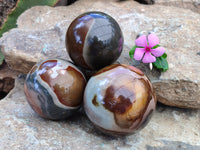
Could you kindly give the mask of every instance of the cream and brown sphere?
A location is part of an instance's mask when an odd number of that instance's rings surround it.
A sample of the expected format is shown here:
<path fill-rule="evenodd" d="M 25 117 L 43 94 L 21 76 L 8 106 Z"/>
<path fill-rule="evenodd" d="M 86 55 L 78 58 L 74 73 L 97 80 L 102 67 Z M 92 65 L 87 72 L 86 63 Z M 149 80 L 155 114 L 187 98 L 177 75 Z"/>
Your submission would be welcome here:
<path fill-rule="evenodd" d="M 85 89 L 86 81 L 84 76 L 81 72 L 76 66 L 69 62 L 65 60 L 59 59 L 48 59 L 43 61 L 42 61 L 33 66 L 33 67 L 28 74 L 24 84 L 25 92 L 28 102 L 34 111 L 42 117 L 49 119 L 55 120 L 64 119 L 68 117 L 78 109 L 82 103 L 84 90 Z"/>
<path fill-rule="evenodd" d="M 107 134 L 118 135 L 124 135 L 133 133 L 144 127 L 147 123 L 156 107 L 156 98 L 151 84 L 147 77 L 143 73 L 143 72 L 132 66 L 115 64 L 106 67 L 101 70 L 91 77 L 87 84 L 84 95 L 84 108 L 87 115 L 89 119 L 93 122 L 96 127 L 102 131 Z"/>

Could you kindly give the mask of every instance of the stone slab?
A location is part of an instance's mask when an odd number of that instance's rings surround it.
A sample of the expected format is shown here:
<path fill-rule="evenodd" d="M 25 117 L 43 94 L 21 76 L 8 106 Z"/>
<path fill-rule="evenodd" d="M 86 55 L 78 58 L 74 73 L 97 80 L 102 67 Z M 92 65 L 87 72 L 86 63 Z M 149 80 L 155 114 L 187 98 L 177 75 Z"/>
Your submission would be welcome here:
<path fill-rule="evenodd" d="M 200 110 L 195 110 L 172 108 L 162 105 L 158 105 L 157 109 L 148 125 L 138 133 L 129 136 L 121 137 L 115 137 L 107 136 L 96 130 L 95 128 L 85 115 L 83 111 L 80 111 L 72 116 L 68 119 L 63 121 L 51 121 L 43 119 L 34 112 L 28 104 L 23 89 L 24 79 L 21 75 L 21 78 L 17 78 L 14 89 L 10 92 L 8 96 L 0 102 L 0 120 L 1 118 L 0 127 L 1 125 L 0 134 L 0 142 L 1 144 L 0 149 L 7 150 L 15 150 L 19 149 L 24 150 L 31 150 L 35 149 L 48 150 L 90 150 L 141 150 L 145 149 L 152 150 L 161 150 L 165 149 L 176 150 L 195 150 L 200 149 Z"/>

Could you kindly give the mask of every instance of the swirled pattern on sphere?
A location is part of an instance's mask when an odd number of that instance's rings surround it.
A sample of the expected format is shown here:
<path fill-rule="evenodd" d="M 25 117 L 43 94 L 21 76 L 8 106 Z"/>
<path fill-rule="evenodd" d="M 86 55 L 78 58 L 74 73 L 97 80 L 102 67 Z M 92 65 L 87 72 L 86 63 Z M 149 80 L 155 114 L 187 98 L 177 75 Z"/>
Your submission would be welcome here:
<path fill-rule="evenodd" d="M 89 12 L 81 15 L 76 18 L 70 25 L 66 34 L 66 45 L 69 55 L 76 65 L 80 66 L 86 69 L 93 70 L 97 70 L 102 68 L 112 63 L 117 60 L 117 59 L 120 55 L 122 51 L 123 45 L 123 37 L 122 32 L 117 22 L 110 16 L 104 13 L 100 12 Z"/>
<path fill-rule="evenodd" d="M 36 112 L 41 116 L 45 118 L 54 120 L 63 119 L 67 117 L 80 107 L 80 105 L 82 102 L 83 94 L 86 83 L 85 77 L 76 66 L 69 62 L 64 60 L 58 59 L 48 59 L 37 64 L 33 67 L 27 76 L 24 87 L 26 96 L 27 96 L 27 100 L 32 108 Z"/>
<path fill-rule="evenodd" d="M 144 127 L 148 121 L 156 107 L 156 98 L 151 84 L 147 77 L 138 69 L 132 66 L 118 64 L 114 64 L 106 67 L 101 70 L 91 77 L 87 84 L 84 95 L 84 107 L 87 115 L 97 128 L 107 134 L 118 135 L 124 135 L 133 133 Z"/>

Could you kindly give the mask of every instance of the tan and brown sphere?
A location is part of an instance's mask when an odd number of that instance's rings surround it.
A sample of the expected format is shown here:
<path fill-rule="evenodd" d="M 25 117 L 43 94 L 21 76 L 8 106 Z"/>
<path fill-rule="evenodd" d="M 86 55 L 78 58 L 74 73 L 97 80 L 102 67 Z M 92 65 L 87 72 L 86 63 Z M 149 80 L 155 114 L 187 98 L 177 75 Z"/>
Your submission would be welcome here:
<path fill-rule="evenodd" d="M 156 98 L 150 82 L 143 72 L 132 66 L 115 64 L 106 67 L 101 70 L 91 77 L 86 86 L 84 97 L 84 108 L 87 115 L 89 119 L 93 122 L 96 127 L 102 131 L 107 134 L 118 135 L 125 135 L 133 133 L 144 127 L 147 123 L 152 114 L 156 107 Z"/>

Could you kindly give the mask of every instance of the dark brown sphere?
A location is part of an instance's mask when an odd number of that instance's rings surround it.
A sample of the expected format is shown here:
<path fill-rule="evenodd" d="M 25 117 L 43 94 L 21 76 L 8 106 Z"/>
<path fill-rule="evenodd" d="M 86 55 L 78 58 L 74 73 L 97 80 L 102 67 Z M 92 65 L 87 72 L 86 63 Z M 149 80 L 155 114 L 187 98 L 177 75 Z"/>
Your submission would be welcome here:
<path fill-rule="evenodd" d="M 117 22 L 110 16 L 104 13 L 100 12 L 89 12 L 81 15 L 76 18 L 70 25 L 67 31 L 66 36 L 66 47 L 70 57 L 75 63 L 77 65 L 90 70 L 98 70 L 104 67 L 113 63 L 120 55 L 122 51 L 123 45 L 123 37 L 122 32 Z"/>
<path fill-rule="evenodd" d="M 116 135 L 124 135 L 131 134 L 138 130 L 143 128 L 147 123 L 156 107 L 156 98 L 151 84 L 147 77 L 138 69 L 132 66 L 114 64 L 116 65 L 111 65 L 104 68 L 91 77 L 86 86 L 84 94 L 84 108 L 87 115 L 89 119 L 93 122 L 96 127 L 102 131 L 107 134 Z"/>

